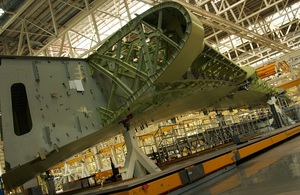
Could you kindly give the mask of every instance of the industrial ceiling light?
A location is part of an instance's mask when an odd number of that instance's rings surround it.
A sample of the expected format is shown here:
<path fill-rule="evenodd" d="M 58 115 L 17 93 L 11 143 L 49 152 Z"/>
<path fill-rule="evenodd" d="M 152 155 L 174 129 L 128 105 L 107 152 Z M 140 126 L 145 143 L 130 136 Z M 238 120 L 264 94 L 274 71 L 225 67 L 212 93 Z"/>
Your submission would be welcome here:
<path fill-rule="evenodd" d="M 5 13 L 3 9 L 1 7 L 0 10 L 0 17 Z"/>

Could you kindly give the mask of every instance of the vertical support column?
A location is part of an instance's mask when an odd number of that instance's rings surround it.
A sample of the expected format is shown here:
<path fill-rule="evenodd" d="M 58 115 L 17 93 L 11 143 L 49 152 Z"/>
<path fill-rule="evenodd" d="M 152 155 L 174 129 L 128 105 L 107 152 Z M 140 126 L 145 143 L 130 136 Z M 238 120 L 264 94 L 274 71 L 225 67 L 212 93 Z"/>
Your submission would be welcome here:
<path fill-rule="evenodd" d="M 87 167 L 86 161 L 86 157 L 85 159 L 84 157 L 81 163 L 81 170 L 82 170 L 81 174 L 81 178 L 82 178 L 86 177 L 90 175 L 90 173 Z"/>
<path fill-rule="evenodd" d="M 184 131 L 187 144 L 189 148 L 188 149 L 190 153 L 191 155 L 192 153 L 192 149 L 191 145 L 189 141 L 188 132 L 187 132 L 185 124 L 183 124 L 183 127 Z"/>
<path fill-rule="evenodd" d="M 47 190 L 49 195 L 55 195 L 56 193 L 55 185 L 54 181 L 54 177 L 55 176 L 51 175 L 50 171 L 46 171 L 46 176 L 45 183 L 46 181 Z"/>
<path fill-rule="evenodd" d="M 65 163 L 64 166 L 64 176 L 68 177 L 67 178 L 67 180 L 68 182 L 72 180 L 71 175 L 72 173 L 67 163 Z"/>
<path fill-rule="evenodd" d="M 271 111 L 274 119 L 274 121 L 276 128 L 281 128 L 282 126 L 282 122 L 278 113 L 276 109 L 276 99 L 275 97 L 271 97 L 271 99 L 267 102 L 270 106 Z"/>
<path fill-rule="evenodd" d="M 152 173 L 160 171 L 159 167 L 144 153 L 141 150 L 138 146 L 137 138 L 134 130 L 130 130 L 128 122 L 123 123 L 123 124 L 126 129 L 126 130 L 123 134 L 125 142 L 127 149 L 127 155 L 125 158 L 125 163 L 124 167 L 121 172 L 122 180 L 127 179 L 135 177 L 141 177 L 147 174 L 148 173 Z"/>
<path fill-rule="evenodd" d="M 216 118 L 219 123 L 219 127 L 222 127 L 226 125 L 225 123 L 224 114 L 223 116 L 222 112 L 217 112 L 216 110 Z"/>
<path fill-rule="evenodd" d="M 101 170 L 101 166 L 98 153 L 96 145 L 95 147 L 92 147 L 92 151 L 94 156 L 96 167 L 97 171 L 100 171 Z"/>
<path fill-rule="evenodd" d="M 111 154 L 111 158 L 114 164 L 117 166 L 119 162 L 118 163 L 118 159 L 114 145 L 112 145 L 110 150 Z"/>
<path fill-rule="evenodd" d="M 225 143 L 224 135 L 223 131 L 224 131 L 223 127 L 227 124 L 225 124 L 225 120 L 224 116 L 221 111 L 216 111 L 216 119 L 218 122 L 218 124 L 219 128 L 215 128 L 216 135 L 215 144 L 216 146 L 221 144 L 220 143 L 220 141 L 222 145 L 223 144 Z"/>
<path fill-rule="evenodd" d="M 154 142 L 155 144 L 159 159 L 159 162 L 157 163 L 162 163 L 163 161 L 160 148 L 159 149 L 159 145 L 157 141 L 157 136 L 155 135 L 157 134 L 153 135 Z"/>

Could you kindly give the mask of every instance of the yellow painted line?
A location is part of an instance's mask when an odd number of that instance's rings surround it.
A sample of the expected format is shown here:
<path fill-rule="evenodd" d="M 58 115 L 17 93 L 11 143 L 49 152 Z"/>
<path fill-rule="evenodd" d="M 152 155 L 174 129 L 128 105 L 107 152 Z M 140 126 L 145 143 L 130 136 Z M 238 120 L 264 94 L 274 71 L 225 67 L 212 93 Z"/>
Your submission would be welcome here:
<path fill-rule="evenodd" d="M 266 139 L 239 149 L 238 150 L 241 159 L 255 153 L 270 146 L 296 134 L 300 132 L 300 126 L 294 128 L 281 133 L 273 136 Z"/>
<path fill-rule="evenodd" d="M 118 193 L 113 194 L 115 195 L 149 195 L 160 194 L 165 193 L 182 185 L 180 177 L 178 173 L 176 173 L 166 177 L 153 181 L 143 185 L 141 185 L 128 191 L 125 193 L 122 192 Z"/>
<path fill-rule="evenodd" d="M 273 142 L 273 143 L 277 143 L 287 138 L 286 133 L 284 132 L 282 133 L 281 133 L 277 135 L 271 137 L 271 138 Z"/>
<path fill-rule="evenodd" d="M 167 192 L 171 190 L 179 187 L 182 185 L 180 177 L 178 173 L 176 173 L 165 177 L 139 186 L 127 191 L 116 193 L 112 194 L 115 195 L 147 195 L 162 194 Z"/>
<path fill-rule="evenodd" d="M 299 126 L 297 127 L 296 127 L 292 129 L 285 132 L 288 138 L 289 137 L 290 137 L 300 132 L 300 126 Z"/>
<path fill-rule="evenodd" d="M 266 139 L 253 144 L 247 146 L 242 148 L 238 149 L 239 154 L 241 159 L 246 157 L 257 152 L 270 146 L 274 144 L 271 138 L 268 138 Z"/>
<path fill-rule="evenodd" d="M 208 174 L 218 170 L 226 166 L 233 164 L 235 162 L 234 159 L 234 155 L 233 153 L 229 153 L 215 158 L 203 163 L 202 164 L 204 171 L 205 174 Z"/>
<path fill-rule="evenodd" d="M 129 195 L 129 191 L 121 191 L 123 192 L 114 193 L 113 195 Z"/>
<path fill-rule="evenodd" d="M 211 173 L 212 173 L 235 163 L 235 157 L 234 153 L 238 152 L 241 159 L 260 151 L 274 144 L 284 140 L 300 132 L 300 126 L 291 129 L 283 132 L 252 144 L 239 149 L 234 149 L 231 153 L 227 153 L 215 158 L 202 163 L 204 171 L 204 177 Z M 146 188 L 141 185 L 130 190 L 118 193 L 114 193 L 114 195 L 142 195 L 163 194 L 173 189 L 181 187 L 182 185 L 179 173 L 176 173 L 169 176 L 150 182 L 146 184 Z M 265 161 L 254 164 L 256 165 L 245 170 L 245 174 L 247 178 L 248 178 L 256 172 L 278 160 L 279 159 L 274 158 L 272 159 L 266 159 Z M 228 183 L 222 185 L 224 189 L 236 186 L 240 184 L 239 178 L 230 176 L 230 186 L 228 186 Z M 214 194 L 218 194 L 220 185 L 216 189 L 212 188 L 211 191 Z"/>
<path fill-rule="evenodd" d="M 210 187 L 210 194 L 220 194 L 225 191 L 229 190 L 240 185 L 242 180 L 238 174 L 233 174 L 235 175 L 231 175 L 226 178 L 226 182 L 220 182 Z M 258 161 L 254 164 L 251 165 L 251 166 L 244 169 L 243 176 L 245 176 L 245 178 L 249 178 L 253 175 L 257 173 L 264 168 L 270 165 L 279 160 L 278 158 L 269 158 L 271 159 L 266 159 L 262 161 Z"/>

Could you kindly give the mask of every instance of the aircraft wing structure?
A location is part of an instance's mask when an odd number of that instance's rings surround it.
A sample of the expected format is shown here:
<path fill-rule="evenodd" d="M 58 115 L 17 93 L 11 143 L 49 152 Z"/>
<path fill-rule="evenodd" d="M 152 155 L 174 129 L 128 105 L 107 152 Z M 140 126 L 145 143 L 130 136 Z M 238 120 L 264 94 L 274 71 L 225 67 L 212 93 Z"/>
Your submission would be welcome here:
<path fill-rule="evenodd" d="M 21 185 L 35 176 L 67 158 L 81 151 L 123 131 L 123 127 L 117 123 L 131 116 L 130 123 L 133 128 L 138 127 L 142 124 L 156 122 L 184 113 L 202 110 L 210 111 L 215 110 L 233 108 L 265 106 L 268 99 L 282 92 L 260 80 L 252 67 L 239 67 L 214 49 L 204 42 L 204 28 L 197 18 L 178 2 L 167 2 L 158 5 L 139 15 L 114 34 L 98 49 L 86 59 L 53 58 L 39 57 L 2 57 L 0 67 L 0 87 L 2 130 L 6 167 L 6 173 L 2 176 L 6 187 L 11 188 Z"/>

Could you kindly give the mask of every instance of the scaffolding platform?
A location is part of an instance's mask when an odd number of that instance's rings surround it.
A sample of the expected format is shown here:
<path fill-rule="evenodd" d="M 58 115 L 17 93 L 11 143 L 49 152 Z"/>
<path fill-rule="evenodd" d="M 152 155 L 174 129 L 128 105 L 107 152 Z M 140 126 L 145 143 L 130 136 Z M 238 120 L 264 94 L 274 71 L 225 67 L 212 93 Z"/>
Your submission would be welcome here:
<path fill-rule="evenodd" d="M 239 164 L 250 157 L 287 140 L 299 134 L 300 132 L 300 123 L 288 126 L 279 129 L 264 133 L 252 138 L 241 144 L 229 143 L 225 145 L 216 147 L 204 152 L 200 152 L 195 155 L 192 155 L 188 158 L 182 158 L 182 160 L 161 167 L 162 171 L 141 177 L 112 183 L 102 186 L 99 185 L 89 188 L 65 192 L 59 194 L 130 194 L 134 193 L 141 194 L 158 194 L 170 192 L 173 192 L 183 187 L 191 186 L 192 187 L 195 182 L 199 183 L 207 181 L 214 177 L 215 177 L 234 168 Z"/>

